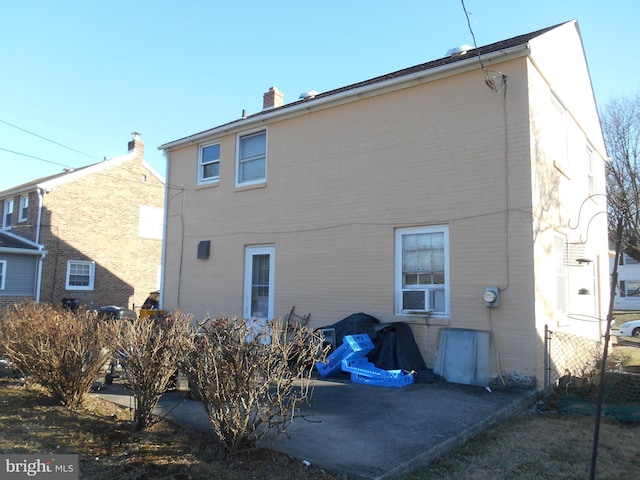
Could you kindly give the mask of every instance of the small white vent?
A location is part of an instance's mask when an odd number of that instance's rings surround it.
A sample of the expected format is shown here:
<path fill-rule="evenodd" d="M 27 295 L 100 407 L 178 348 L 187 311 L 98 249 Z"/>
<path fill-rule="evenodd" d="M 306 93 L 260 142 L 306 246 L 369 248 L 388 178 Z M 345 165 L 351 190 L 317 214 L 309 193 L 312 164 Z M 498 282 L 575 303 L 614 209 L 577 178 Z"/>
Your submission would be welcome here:
<path fill-rule="evenodd" d="M 303 99 L 305 100 L 314 98 L 318 93 L 320 93 L 314 90 L 309 90 L 311 91 L 304 92 L 300 94 L 299 99 Z"/>
<path fill-rule="evenodd" d="M 448 50 L 445 56 L 447 57 L 454 56 L 463 55 L 473 48 L 469 45 L 465 44 L 452 48 Z"/>

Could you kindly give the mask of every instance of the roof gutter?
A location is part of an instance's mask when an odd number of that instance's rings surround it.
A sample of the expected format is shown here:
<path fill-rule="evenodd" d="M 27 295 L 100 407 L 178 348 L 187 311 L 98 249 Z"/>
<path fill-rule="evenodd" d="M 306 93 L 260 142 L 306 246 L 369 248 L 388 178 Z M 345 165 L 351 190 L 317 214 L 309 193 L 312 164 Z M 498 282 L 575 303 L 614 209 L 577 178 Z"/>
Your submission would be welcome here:
<path fill-rule="evenodd" d="M 28 255 L 46 256 L 48 252 L 44 250 L 34 249 L 17 248 L 11 247 L 0 247 L 0 252 L 5 253 Z"/>
<path fill-rule="evenodd" d="M 169 150 L 197 143 L 205 139 L 235 132 L 250 128 L 254 126 L 267 123 L 274 119 L 285 119 L 301 115 L 316 110 L 327 108 L 386 92 L 400 89 L 450 76 L 456 71 L 461 73 L 478 68 L 479 64 L 479 57 L 475 55 L 466 59 L 381 81 L 308 100 L 303 101 L 269 112 L 231 122 L 160 146 L 158 150 Z M 482 60 L 485 65 L 530 54 L 530 48 L 528 42 L 524 44 L 482 55 Z"/>

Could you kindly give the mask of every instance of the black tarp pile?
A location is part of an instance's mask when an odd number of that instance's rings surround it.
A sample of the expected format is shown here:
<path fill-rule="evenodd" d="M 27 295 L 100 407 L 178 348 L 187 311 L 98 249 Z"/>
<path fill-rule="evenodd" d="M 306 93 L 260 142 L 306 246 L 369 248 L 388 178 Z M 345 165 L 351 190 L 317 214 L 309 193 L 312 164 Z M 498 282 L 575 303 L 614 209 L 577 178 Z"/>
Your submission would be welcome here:
<path fill-rule="evenodd" d="M 396 322 L 380 328 L 380 322 L 376 318 L 364 313 L 355 313 L 332 325 L 324 327 L 334 329 L 337 346 L 342 344 L 345 335 L 368 334 L 374 344 L 374 348 L 367 356 L 368 360 L 377 367 L 386 370 L 402 370 L 406 372 L 414 372 L 414 383 L 432 383 L 435 378 L 433 371 L 427 367 L 416 343 L 409 325 L 402 322 Z"/>

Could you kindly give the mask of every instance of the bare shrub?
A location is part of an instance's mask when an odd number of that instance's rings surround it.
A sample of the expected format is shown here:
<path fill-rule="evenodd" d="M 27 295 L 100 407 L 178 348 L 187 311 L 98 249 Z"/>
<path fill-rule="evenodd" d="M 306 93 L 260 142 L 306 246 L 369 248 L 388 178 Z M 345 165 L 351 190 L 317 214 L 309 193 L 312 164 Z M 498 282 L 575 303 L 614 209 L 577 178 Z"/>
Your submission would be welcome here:
<path fill-rule="evenodd" d="M 120 321 L 112 345 L 113 349 L 117 354 L 124 373 L 128 380 L 135 401 L 134 430 L 144 430 L 156 423 L 159 419 L 153 416 L 152 412 L 184 358 L 188 344 L 191 319 L 179 311 L 166 316 L 160 315 Z"/>
<path fill-rule="evenodd" d="M 109 325 L 103 320 L 82 310 L 72 311 L 61 309 L 48 304 L 26 303 L 6 310 L 4 320 L 0 322 L 0 350 L 26 377 L 27 381 L 32 381 L 42 386 L 58 401 L 63 405 L 71 408 L 79 406 L 84 402 L 93 382 L 108 359 L 108 351 L 104 348 L 108 343 L 110 332 Z"/>
<path fill-rule="evenodd" d="M 270 432 L 284 433 L 288 424 L 292 421 L 296 405 L 309 399 L 311 395 L 310 383 L 313 361 L 321 353 L 322 339 L 307 327 L 291 328 L 274 320 L 256 329 L 256 323 L 248 320 L 222 318 L 214 321 L 208 321 L 198 333 L 192 336 L 192 350 L 183 367 L 195 396 L 201 401 L 224 453 L 230 454 L 253 447 Z"/>

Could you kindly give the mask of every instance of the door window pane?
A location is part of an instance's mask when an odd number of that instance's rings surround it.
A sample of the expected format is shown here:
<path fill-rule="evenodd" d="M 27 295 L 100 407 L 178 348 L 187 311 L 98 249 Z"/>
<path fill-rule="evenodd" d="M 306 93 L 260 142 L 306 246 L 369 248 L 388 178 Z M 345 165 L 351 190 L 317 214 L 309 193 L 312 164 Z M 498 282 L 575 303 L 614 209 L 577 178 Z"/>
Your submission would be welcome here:
<path fill-rule="evenodd" d="M 264 317 L 268 316 L 269 308 L 269 269 L 270 259 L 268 254 L 253 255 L 252 270 L 251 303 L 251 316 Z"/>

